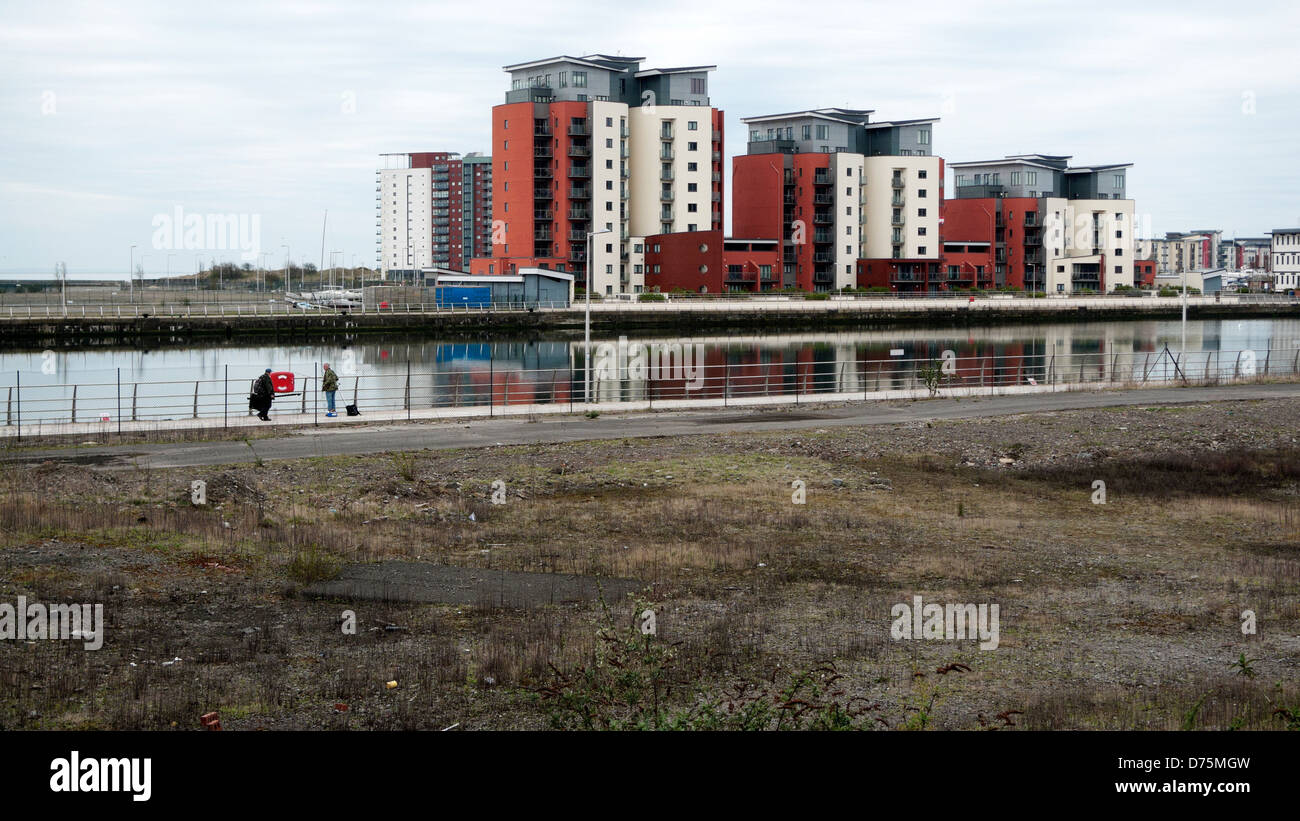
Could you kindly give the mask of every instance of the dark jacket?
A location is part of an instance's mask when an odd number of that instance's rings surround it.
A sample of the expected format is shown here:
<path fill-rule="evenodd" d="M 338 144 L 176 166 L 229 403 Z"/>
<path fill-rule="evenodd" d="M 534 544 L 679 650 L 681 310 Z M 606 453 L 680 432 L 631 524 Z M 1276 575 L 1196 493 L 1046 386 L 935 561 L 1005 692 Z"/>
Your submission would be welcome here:
<path fill-rule="evenodd" d="M 324 372 L 322 383 L 322 391 L 329 392 L 337 391 L 338 387 L 338 375 L 332 368 Z"/>
<path fill-rule="evenodd" d="M 274 398 L 274 388 L 270 375 L 264 373 L 254 381 L 252 393 L 250 397 L 250 408 L 264 412 L 270 408 Z"/>

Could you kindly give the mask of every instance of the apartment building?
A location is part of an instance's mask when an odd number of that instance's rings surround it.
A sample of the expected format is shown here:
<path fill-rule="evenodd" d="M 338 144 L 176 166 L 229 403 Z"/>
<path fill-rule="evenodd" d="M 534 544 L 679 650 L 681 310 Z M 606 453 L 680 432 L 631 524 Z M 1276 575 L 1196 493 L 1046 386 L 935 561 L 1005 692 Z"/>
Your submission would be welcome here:
<path fill-rule="evenodd" d="M 1288 228 L 1271 231 L 1271 268 L 1276 289 L 1294 289 L 1300 286 L 1300 228 Z"/>
<path fill-rule="evenodd" d="M 723 114 L 709 105 L 708 76 L 715 66 L 641 69 L 642 59 L 597 54 L 580 57 L 561 56 L 503 67 L 511 79 L 505 102 L 493 108 L 493 157 L 495 241 L 490 253 L 470 263 L 474 273 L 499 274 L 530 267 L 573 272 L 579 287 L 585 287 L 588 268 L 594 293 L 636 293 L 645 289 L 643 248 L 646 236 L 723 230 Z"/>
<path fill-rule="evenodd" d="M 733 159 L 733 233 L 738 236 L 778 238 L 781 263 L 780 278 L 773 286 L 825 291 L 857 286 L 862 267 L 876 265 L 883 271 L 911 276 L 913 268 L 936 269 L 940 255 L 939 206 L 943 197 L 943 162 L 933 154 L 933 125 L 938 119 L 872 122 L 872 110 L 828 108 L 742 118 L 750 133 L 746 154 Z"/>
<path fill-rule="evenodd" d="M 385 278 L 415 280 L 421 270 L 434 267 L 456 271 L 466 270 L 470 259 L 490 252 L 492 224 L 492 166 L 490 157 L 472 153 L 462 156 L 452 151 L 381 154 L 381 167 L 376 171 L 377 267 Z"/>
<path fill-rule="evenodd" d="M 1215 263 L 1219 254 L 1212 233 L 1167 232 L 1165 238 L 1139 239 L 1136 252 L 1139 258 L 1155 260 L 1158 275 L 1171 275 L 1209 270 L 1218 267 Z"/>
<path fill-rule="evenodd" d="M 1026 154 L 985 161 L 952 163 L 955 197 L 943 203 L 945 257 L 939 287 L 1005 287 L 1056 293 L 1114 290 L 1115 285 L 1136 285 L 1133 261 L 1137 257 L 1134 235 L 1135 204 L 1126 194 L 1126 163 L 1070 167 L 1068 155 Z"/>

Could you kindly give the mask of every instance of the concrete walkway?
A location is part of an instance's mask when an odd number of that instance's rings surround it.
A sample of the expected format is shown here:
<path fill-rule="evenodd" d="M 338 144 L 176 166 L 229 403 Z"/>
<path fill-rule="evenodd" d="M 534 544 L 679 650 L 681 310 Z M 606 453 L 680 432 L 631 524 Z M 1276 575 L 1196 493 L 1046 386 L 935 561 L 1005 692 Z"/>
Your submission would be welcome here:
<path fill-rule="evenodd" d="M 256 458 L 271 460 L 337 455 L 361 455 L 397 451 L 569 442 L 587 440 L 746 432 L 889 424 L 1124 406 L 1300 398 L 1300 383 L 1276 383 L 1202 387 L 1168 387 L 1122 390 L 1070 390 L 1035 387 L 1003 389 L 998 393 L 943 390 L 941 398 L 916 401 L 918 392 L 892 392 L 875 398 L 894 401 L 861 402 L 828 407 L 824 403 L 862 398 L 862 393 L 852 396 L 824 395 L 811 407 L 750 403 L 722 408 L 720 399 L 710 411 L 689 412 L 682 409 L 653 413 L 637 412 L 632 403 L 596 406 L 622 413 L 594 418 L 568 414 L 528 416 L 528 405 L 499 418 L 480 417 L 457 423 L 420 417 L 426 424 L 396 424 L 363 426 L 337 425 L 286 430 L 285 435 L 255 441 Z M 244 441 L 231 441 L 78 447 L 11 452 L 10 461 L 68 460 L 103 468 L 176 467 L 254 462 L 254 453 Z"/>

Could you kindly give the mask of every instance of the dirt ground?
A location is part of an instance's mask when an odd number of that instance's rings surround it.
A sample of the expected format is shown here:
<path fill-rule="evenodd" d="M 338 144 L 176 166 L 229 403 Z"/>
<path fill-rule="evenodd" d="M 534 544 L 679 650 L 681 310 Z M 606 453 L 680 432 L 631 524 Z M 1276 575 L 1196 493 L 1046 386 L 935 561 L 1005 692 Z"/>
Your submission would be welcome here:
<path fill-rule="evenodd" d="M 335 457 L 201 469 L 107 471 L 56 461 L 5 471 L 0 500 L 0 604 L 28 601 L 104 603 L 104 648 L 89 652 L 75 641 L 0 641 L 0 728 L 198 729 L 200 715 L 216 710 L 225 729 L 391 728 L 722 727 L 1281 729 L 1300 727 L 1300 409 L 1285 400 L 1069 412 L 941 423 Z M 924 603 L 999 605 L 999 645 L 983 651 L 977 639 L 892 637 L 895 607 Z M 193 480 L 206 482 L 206 504 L 191 504 Z"/>

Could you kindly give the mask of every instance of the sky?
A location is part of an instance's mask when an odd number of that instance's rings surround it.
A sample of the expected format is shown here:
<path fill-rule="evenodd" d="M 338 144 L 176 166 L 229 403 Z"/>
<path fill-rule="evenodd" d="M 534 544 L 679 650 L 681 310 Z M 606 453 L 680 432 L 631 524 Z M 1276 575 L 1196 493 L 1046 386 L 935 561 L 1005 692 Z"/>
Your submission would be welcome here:
<path fill-rule="evenodd" d="M 742 117 L 829 106 L 875 109 L 877 120 L 936 117 L 933 151 L 953 163 L 1035 152 L 1073 155 L 1075 164 L 1131 162 L 1127 182 L 1143 235 L 1220 227 L 1225 237 L 1254 235 L 1300 222 L 1300 3 L 1284 2 L 926 2 L 702 2 L 614 3 L 156 2 L 0 2 L 0 273 L 51 272 L 60 261 L 72 272 L 125 272 L 142 261 L 148 275 L 192 272 L 212 259 L 281 265 L 287 253 L 298 263 L 374 264 L 375 246 L 374 174 L 380 153 L 418 151 L 490 152 L 490 108 L 505 101 L 507 64 L 560 55 L 606 53 L 647 58 L 643 66 L 717 65 L 709 81 L 711 102 L 726 112 L 727 156 L 745 152 Z M 244 220 L 244 234 L 225 249 L 186 250 L 185 236 L 160 236 L 179 208 L 182 215 L 236 214 Z"/>

